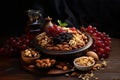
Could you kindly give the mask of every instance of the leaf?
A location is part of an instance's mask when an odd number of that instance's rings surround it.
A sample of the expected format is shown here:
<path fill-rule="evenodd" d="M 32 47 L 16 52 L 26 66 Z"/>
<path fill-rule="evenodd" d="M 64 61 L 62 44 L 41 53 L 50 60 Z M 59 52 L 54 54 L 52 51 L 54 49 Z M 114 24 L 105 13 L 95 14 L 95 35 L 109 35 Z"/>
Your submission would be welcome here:
<path fill-rule="evenodd" d="M 66 23 L 62 23 L 62 26 L 68 26 L 68 24 Z"/>
<path fill-rule="evenodd" d="M 60 27 L 61 25 L 63 27 L 68 25 L 68 24 L 64 22 L 63 24 L 61 20 L 57 20 L 57 21 Z"/>
<path fill-rule="evenodd" d="M 61 25 L 62 23 L 62 21 L 61 20 L 57 20 L 58 24 Z"/>

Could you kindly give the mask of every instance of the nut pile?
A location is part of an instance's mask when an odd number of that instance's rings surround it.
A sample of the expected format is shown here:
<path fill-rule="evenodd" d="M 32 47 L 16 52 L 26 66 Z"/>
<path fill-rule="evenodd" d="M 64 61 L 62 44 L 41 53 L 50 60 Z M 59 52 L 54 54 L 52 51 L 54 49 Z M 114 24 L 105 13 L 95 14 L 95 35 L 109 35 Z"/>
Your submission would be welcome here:
<path fill-rule="evenodd" d="M 58 34 L 58 37 L 56 37 L 55 39 L 58 38 L 59 37 L 60 39 L 57 39 L 56 41 L 53 40 L 54 38 L 53 36 L 48 36 L 50 35 L 45 32 L 42 33 L 36 36 L 37 42 L 38 40 L 38 45 L 39 45 L 44 48 L 50 50 L 59 50 L 66 51 L 75 49 L 80 48 L 86 45 L 88 41 L 88 40 L 87 36 L 83 33 L 77 30 L 75 30 L 73 31 L 68 28 L 64 28 L 68 30 L 67 31 L 66 33 L 63 33 L 69 36 L 71 35 L 67 33 L 72 33 L 72 35 L 73 37 L 69 39 L 71 40 L 66 40 L 69 42 L 67 42 L 64 40 L 62 39 L 67 39 L 65 38 L 67 37 L 63 38 L 64 37 L 64 35 L 60 36 L 62 37 L 61 39 L 59 36 Z M 57 40 L 58 41 L 60 42 L 60 41 L 63 43 L 53 44 L 56 43 Z"/>
<path fill-rule="evenodd" d="M 44 59 L 38 59 L 34 62 L 36 62 L 36 66 L 39 68 L 48 68 L 52 66 L 56 63 L 56 60 L 55 59 L 51 59 L 48 58 Z"/>
<path fill-rule="evenodd" d="M 39 52 L 35 51 L 33 48 L 29 48 L 25 50 L 24 53 L 26 57 L 31 57 L 29 58 L 34 57 L 38 57 L 39 56 Z"/>
<path fill-rule="evenodd" d="M 77 65 L 84 66 L 90 66 L 95 62 L 94 59 L 95 58 L 90 57 L 82 56 L 84 57 L 77 58 L 76 57 L 75 62 Z"/>
<path fill-rule="evenodd" d="M 93 68 L 93 70 L 96 70 L 94 71 L 103 69 L 107 66 L 107 62 L 104 60 L 102 60 L 101 63 L 96 63 Z"/>

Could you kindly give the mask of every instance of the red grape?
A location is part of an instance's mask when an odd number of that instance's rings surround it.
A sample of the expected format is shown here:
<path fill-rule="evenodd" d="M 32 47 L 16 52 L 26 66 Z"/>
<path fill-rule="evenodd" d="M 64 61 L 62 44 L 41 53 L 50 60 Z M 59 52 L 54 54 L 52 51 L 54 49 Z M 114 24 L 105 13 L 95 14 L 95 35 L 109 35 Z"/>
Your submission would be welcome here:
<path fill-rule="evenodd" d="M 47 33 L 52 36 L 55 36 L 65 31 L 60 27 L 56 26 L 58 25 L 54 25 L 49 27 L 48 26 L 48 30 Z"/>
<path fill-rule="evenodd" d="M 0 55 L 13 56 L 17 54 L 19 55 L 19 54 L 21 50 L 25 50 L 26 48 L 31 46 L 31 42 L 32 38 L 30 36 L 26 35 L 25 36 L 15 37 L 10 37 L 6 42 L 0 49 Z"/>
<path fill-rule="evenodd" d="M 91 49 L 97 53 L 100 58 L 108 58 L 111 50 L 111 39 L 108 34 L 107 34 L 104 32 L 102 32 L 98 31 L 96 27 L 92 27 L 90 24 L 87 28 L 83 28 L 83 27 L 80 29 L 90 34 L 94 40 L 93 44 L 91 48 Z"/>

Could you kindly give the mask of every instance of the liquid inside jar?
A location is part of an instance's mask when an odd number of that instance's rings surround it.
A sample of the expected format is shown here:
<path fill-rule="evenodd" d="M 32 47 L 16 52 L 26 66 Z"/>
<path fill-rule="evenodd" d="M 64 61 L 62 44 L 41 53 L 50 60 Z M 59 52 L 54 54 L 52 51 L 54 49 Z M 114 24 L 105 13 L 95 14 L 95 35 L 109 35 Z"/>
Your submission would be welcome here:
<path fill-rule="evenodd" d="M 41 33 L 42 31 L 42 25 L 40 24 L 29 24 L 27 25 L 25 30 L 26 34 L 33 36 L 35 36 Z"/>

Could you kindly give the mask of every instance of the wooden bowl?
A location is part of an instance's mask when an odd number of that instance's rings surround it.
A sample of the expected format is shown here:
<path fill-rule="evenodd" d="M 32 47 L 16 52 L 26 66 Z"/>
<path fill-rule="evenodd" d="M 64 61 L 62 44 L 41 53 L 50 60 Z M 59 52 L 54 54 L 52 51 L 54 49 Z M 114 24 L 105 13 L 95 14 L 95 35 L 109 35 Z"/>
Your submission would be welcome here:
<path fill-rule="evenodd" d="M 58 59 L 63 60 L 65 59 L 68 60 L 66 59 L 70 60 L 75 58 L 81 56 L 85 55 L 85 52 L 89 50 L 88 49 L 92 46 L 93 42 L 93 38 L 89 35 L 90 34 L 84 33 L 88 38 L 88 43 L 84 46 L 80 48 L 68 51 L 58 51 L 52 50 L 48 50 L 44 48 L 40 47 L 40 45 L 38 45 L 36 37 L 35 40 L 34 38 L 33 45 L 34 47 L 41 52 L 46 56 L 47 56 Z"/>
<path fill-rule="evenodd" d="M 37 57 L 26 57 L 24 51 L 21 51 L 21 60 L 26 63 L 29 64 L 34 64 L 36 62 L 34 61 L 40 58 L 40 54 L 39 53 Z"/>

